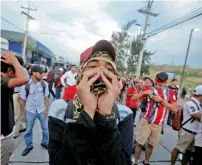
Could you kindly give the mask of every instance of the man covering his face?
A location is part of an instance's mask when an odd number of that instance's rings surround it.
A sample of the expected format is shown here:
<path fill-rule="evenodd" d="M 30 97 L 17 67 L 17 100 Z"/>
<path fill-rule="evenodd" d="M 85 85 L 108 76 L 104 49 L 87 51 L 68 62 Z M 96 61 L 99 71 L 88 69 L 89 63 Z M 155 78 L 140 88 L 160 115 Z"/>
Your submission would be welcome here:
<path fill-rule="evenodd" d="M 115 51 L 111 43 L 105 40 L 101 40 L 94 45 L 83 52 L 80 59 L 81 65 L 78 70 L 77 83 L 77 92 L 73 101 L 66 102 L 63 100 L 58 100 L 53 103 L 50 108 L 49 121 L 49 151 L 50 165 L 105 165 L 127 165 L 131 164 L 132 145 L 133 135 L 132 114 L 131 110 L 123 105 L 116 103 L 116 101 L 120 93 L 119 81 L 120 77 L 118 72 L 116 69 L 115 60 L 116 56 Z"/>

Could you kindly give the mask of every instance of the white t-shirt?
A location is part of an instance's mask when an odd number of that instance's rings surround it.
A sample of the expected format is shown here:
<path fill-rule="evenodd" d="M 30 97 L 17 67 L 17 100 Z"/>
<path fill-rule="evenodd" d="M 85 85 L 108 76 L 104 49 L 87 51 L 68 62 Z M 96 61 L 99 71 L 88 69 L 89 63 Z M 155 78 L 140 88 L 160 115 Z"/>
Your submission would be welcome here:
<path fill-rule="evenodd" d="M 187 121 L 187 120 L 191 118 L 191 115 L 201 112 L 199 113 L 202 113 L 202 109 L 200 105 L 200 102 L 198 100 L 193 97 L 191 99 L 195 101 L 197 104 L 197 105 L 192 101 L 188 101 L 184 104 L 183 111 L 183 119 L 182 124 Z M 183 128 L 184 128 L 193 132 L 198 133 L 200 130 L 200 122 L 196 120 L 193 121 L 193 123 L 191 119 L 190 121 L 183 126 Z M 199 106 L 199 111 L 198 109 Z M 198 104 L 198 108 L 197 106 Z"/>
<path fill-rule="evenodd" d="M 63 86 L 69 85 L 70 86 L 77 84 L 76 83 L 76 79 L 75 78 L 77 74 L 78 73 L 74 73 L 70 70 L 71 71 L 67 71 L 61 78 L 61 82 Z"/>
<path fill-rule="evenodd" d="M 201 117 L 200 129 L 196 136 L 195 137 L 195 146 L 202 147 L 202 119 Z"/>

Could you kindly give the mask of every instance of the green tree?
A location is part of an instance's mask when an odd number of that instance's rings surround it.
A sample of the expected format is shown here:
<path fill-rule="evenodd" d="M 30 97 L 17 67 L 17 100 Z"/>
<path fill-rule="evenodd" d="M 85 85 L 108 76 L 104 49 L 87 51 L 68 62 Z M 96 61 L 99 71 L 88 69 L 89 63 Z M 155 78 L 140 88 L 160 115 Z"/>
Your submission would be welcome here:
<path fill-rule="evenodd" d="M 129 42 L 130 35 L 128 34 L 128 30 L 133 26 L 136 21 L 137 20 L 130 20 L 132 21 L 128 21 L 127 24 L 122 27 L 120 32 L 113 32 L 111 37 L 112 39 L 112 44 L 114 45 L 117 55 L 116 62 L 118 71 L 124 72 L 126 68 L 125 67 L 126 60 L 128 57 L 130 53 L 130 47 L 131 49 L 130 40 Z"/>
<path fill-rule="evenodd" d="M 143 73 L 148 75 L 150 73 L 151 63 L 151 56 L 155 54 L 155 52 L 152 52 L 145 50 L 143 54 L 143 57 L 141 69 L 141 75 L 143 75 Z"/>
<path fill-rule="evenodd" d="M 137 36 L 137 37 L 133 39 L 132 46 L 131 44 L 132 49 L 131 53 L 128 58 L 127 63 L 127 68 L 128 66 L 127 71 L 129 73 L 135 73 L 137 69 L 138 60 L 139 56 L 139 54 L 143 46 L 143 45 L 142 41 L 141 36 Z M 143 57 L 141 69 L 141 76 L 144 72 L 144 74 L 149 74 L 151 63 L 151 56 L 156 52 L 152 52 L 145 50 L 143 53 Z"/>

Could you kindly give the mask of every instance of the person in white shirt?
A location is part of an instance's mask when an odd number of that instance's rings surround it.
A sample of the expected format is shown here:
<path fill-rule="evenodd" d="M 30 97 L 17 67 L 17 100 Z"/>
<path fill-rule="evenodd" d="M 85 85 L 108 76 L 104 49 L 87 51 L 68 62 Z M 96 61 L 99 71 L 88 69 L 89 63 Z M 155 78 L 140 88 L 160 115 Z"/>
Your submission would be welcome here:
<path fill-rule="evenodd" d="M 14 90 L 13 98 L 14 106 L 15 122 L 15 129 L 13 137 L 15 138 L 18 137 L 20 132 L 24 132 L 26 129 L 25 125 L 25 121 L 22 121 L 20 118 L 20 105 L 19 101 L 20 97 L 19 95 L 21 87 L 20 85 L 19 87 L 15 87 Z M 29 80 L 29 76 L 28 72 L 24 67 L 23 69 L 24 71 L 28 80 Z M 23 60 L 19 60 L 20 63 L 23 67 Z"/>
<path fill-rule="evenodd" d="M 193 95 L 190 100 L 185 103 L 183 109 L 183 118 L 182 125 L 183 125 L 180 131 L 179 132 L 179 136 L 178 141 L 176 146 L 172 152 L 171 159 L 171 165 L 175 165 L 176 160 L 179 153 L 185 154 L 186 150 L 190 150 L 193 151 L 194 143 L 196 134 L 199 132 L 200 132 L 200 123 L 202 116 L 202 109 L 200 104 L 202 103 L 202 85 L 200 85 L 195 88 Z"/>
<path fill-rule="evenodd" d="M 201 156 L 202 150 L 202 118 L 201 116 L 200 125 L 199 131 L 198 131 L 196 136 L 195 137 L 195 151 L 194 156 L 193 165 L 198 165 L 200 161 L 201 163 L 202 161 L 202 154 Z M 200 108 L 202 113 L 202 85 L 200 85 L 194 93 L 196 93 L 197 92 L 200 97 L 200 103 L 201 101 Z"/>
<path fill-rule="evenodd" d="M 76 79 L 75 78 L 77 74 L 77 72 L 76 65 L 72 65 L 71 68 L 71 70 L 66 72 L 61 78 L 62 79 L 60 79 L 62 84 L 65 88 L 69 86 L 75 85 L 76 83 Z"/>

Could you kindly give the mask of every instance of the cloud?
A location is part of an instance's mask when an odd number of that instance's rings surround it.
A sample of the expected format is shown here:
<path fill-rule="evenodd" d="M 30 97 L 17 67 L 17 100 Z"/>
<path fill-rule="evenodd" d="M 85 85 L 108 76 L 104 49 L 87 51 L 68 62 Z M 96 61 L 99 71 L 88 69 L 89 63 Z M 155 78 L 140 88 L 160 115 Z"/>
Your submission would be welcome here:
<path fill-rule="evenodd" d="M 19 5 L 25 5 L 30 4 L 32 8 L 37 8 L 37 12 L 31 12 L 31 15 L 40 23 L 40 28 L 36 31 L 29 32 L 32 36 L 46 45 L 57 55 L 66 55 L 73 62 L 79 61 L 79 56 L 87 47 L 91 46 L 100 39 L 110 39 L 112 32 L 119 30 L 121 26 L 129 20 L 133 19 L 137 19 L 139 24 L 144 23 L 145 16 L 136 11 L 147 4 L 143 2 L 129 1 L 124 2 L 118 1 L 86 0 L 64 0 L 60 1 L 54 0 L 50 1 L 46 0 L 43 1 L 39 0 L 32 1 L 28 0 L 28 2 L 16 1 L 5 1 L 1 2 L 2 6 L 2 15 L 10 21 L 24 30 L 25 22 L 25 16 L 20 14 L 21 9 Z M 164 63 L 173 60 L 178 63 L 185 53 L 190 31 L 194 27 L 202 27 L 201 17 L 196 18 L 159 34 L 149 39 L 146 46 L 147 49 L 158 52 L 153 57 L 153 62 Z M 177 18 L 202 6 L 202 1 L 193 2 L 189 1 L 174 1 L 176 2 L 168 1 L 154 1 L 154 11 L 161 14 L 157 17 L 151 19 L 148 31 L 155 29 Z M 190 54 L 194 54 L 192 58 L 198 58 L 202 51 L 202 47 L 200 45 L 202 42 L 202 37 L 201 33 L 194 33 L 192 43 L 190 50 Z M 140 32 L 139 28 L 134 26 L 130 31 L 131 36 L 135 36 Z M 2 21 L 2 25 L 3 29 L 18 30 L 10 25 Z M 193 61 L 192 65 L 199 66 L 199 62 L 196 64 L 197 60 L 191 60 Z"/>
<path fill-rule="evenodd" d="M 109 40 L 113 30 L 115 30 L 119 28 L 118 22 L 110 17 L 105 10 L 105 6 L 107 5 L 107 1 L 91 0 L 84 1 L 76 0 L 78 1 L 68 0 L 69 1 L 48 2 L 31 2 L 30 4 L 39 10 L 36 12 L 32 12 L 33 17 L 35 17 L 39 22 L 41 26 L 36 32 L 31 32 L 32 36 L 41 41 L 51 48 L 56 54 L 61 54 L 63 49 L 70 50 L 74 50 L 75 55 L 68 51 L 72 56 L 68 55 L 70 60 L 74 60 L 79 58 L 80 53 L 84 51 L 87 48 L 93 45 L 97 41 L 104 38 Z M 19 4 L 16 2 L 4 2 L 4 15 L 6 15 L 10 12 L 19 12 Z M 21 18 L 17 24 L 21 24 L 23 19 Z M 72 13 L 69 15 L 76 17 L 69 18 L 67 14 Z M 50 33 L 49 35 L 42 35 L 45 33 Z M 62 19 L 65 21 L 60 21 Z M 18 6 L 18 8 L 15 7 Z"/>

